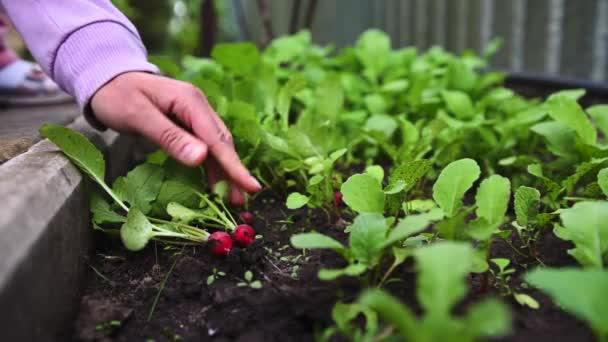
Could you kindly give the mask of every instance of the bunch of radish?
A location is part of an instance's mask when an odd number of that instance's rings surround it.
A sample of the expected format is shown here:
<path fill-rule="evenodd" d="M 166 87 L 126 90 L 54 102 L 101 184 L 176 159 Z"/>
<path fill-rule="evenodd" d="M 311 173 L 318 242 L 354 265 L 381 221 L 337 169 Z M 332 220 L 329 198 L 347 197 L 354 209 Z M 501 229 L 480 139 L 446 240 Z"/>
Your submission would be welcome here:
<path fill-rule="evenodd" d="M 253 223 L 255 217 L 249 212 L 242 212 L 239 217 L 246 223 L 235 226 L 230 225 L 225 228 L 232 231 L 232 237 L 228 232 L 218 231 L 211 234 L 208 240 L 212 245 L 211 250 L 212 255 L 216 257 L 226 257 L 232 249 L 234 244 L 242 248 L 247 248 L 252 243 L 255 238 L 255 231 L 249 224 Z"/>

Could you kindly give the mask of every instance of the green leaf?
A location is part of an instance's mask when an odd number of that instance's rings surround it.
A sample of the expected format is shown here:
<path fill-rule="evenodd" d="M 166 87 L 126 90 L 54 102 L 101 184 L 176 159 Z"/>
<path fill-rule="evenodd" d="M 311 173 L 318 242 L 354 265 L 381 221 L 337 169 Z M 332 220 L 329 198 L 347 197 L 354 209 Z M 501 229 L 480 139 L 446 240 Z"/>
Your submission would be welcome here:
<path fill-rule="evenodd" d="M 423 159 L 406 163 L 399 166 L 393 170 L 389 178 L 389 184 L 393 184 L 400 181 L 404 181 L 407 185 L 406 191 L 412 188 L 430 171 L 432 164 L 430 160 Z"/>
<path fill-rule="evenodd" d="M 472 68 L 462 61 L 458 59 L 454 59 L 449 63 L 447 75 L 450 88 L 456 90 L 464 92 L 470 92 L 474 87 L 478 77 L 476 73 Z"/>
<path fill-rule="evenodd" d="M 344 102 L 344 96 L 339 76 L 336 74 L 330 74 L 319 84 L 316 90 L 315 109 L 317 114 L 321 115 L 333 122 L 337 121 L 337 119 L 343 108 Z"/>
<path fill-rule="evenodd" d="M 603 168 L 605 169 L 600 170 L 597 176 L 599 186 L 604 194 L 604 195 L 608 196 L 608 168 Z"/>
<path fill-rule="evenodd" d="M 510 199 L 510 181 L 506 178 L 499 175 L 492 175 L 481 182 L 476 195 L 476 203 L 477 207 L 476 212 L 476 216 L 484 219 L 491 224 L 503 223 Z"/>
<path fill-rule="evenodd" d="M 352 176 L 342 185 L 341 190 L 344 202 L 353 210 L 359 213 L 383 213 L 385 200 L 381 185 L 378 182 L 376 178 L 368 174 L 357 174 Z"/>
<path fill-rule="evenodd" d="M 563 93 L 558 93 L 551 96 L 546 102 L 547 108 L 551 117 L 558 122 L 559 122 L 574 130 L 584 143 L 592 145 L 596 144 L 596 130 L 586 114 L 574 98 Z"/>
<path fill-rule="evenodd" d="M 571 128 L 560 122 L 541 122 L 529 128 L 534 132 L 544 137 L 547 141 L 547 147 L 551 153 L 561 157 L 572 158 L 576 153 L 576 133 Z"/>
<path fill-rule="evenodd" d="M 409 86 L 409 81 L 405 79 L 400 79 L 396 80 L 390 81 L 382 85 L 381 89 L 383 92 L 390 93 L 401 93 L 405 91 L 406 91 Z"/>
<path fill-rule="evenodd" d="M 110 206 L 101 196 L 94 192 L 91 195 L 90 202 L 91 212 L 93 215 L 93 222 L 97 224 L 112 223 L 123 223 L 127 220 L 125 217 L 111 210 Z"/>
<path fill-rule="evenodd" d="M 429 316 L 448 316 L 453 306 L 465 296 L 467 289 L 465 277 L 471 270 L 473 262 L 473 250 L 467 243 L 449 242 L 440 242 L 417 249 L 414 253 L 416 259 L 418 272 L 417 287 L 417 296 L 420 303 Z"/>
<path fill-rule="evenodd" d="M 488 222 L 485 218 L 479 218 L 469 222 L 469 226 L 465 232 L 472 238 L 479 241 L 484 241 L 489 239 L 493 235 L 501 231 L 499 229 L 502 222 L 498 221 L 493 223 Z"/>
<path fill-rule="evenodd" d="M 169 159 L 169 155 L 164 151 L 162 150 L 158 150 L 154 152 L 149 154 L 146 158 L 146 163 L 158 165 L 162 165 Z"/>
<path fill-rule="evenodd" d="M 404 191 L 407 185 L 404 181 L 400 180 L 395 183 L 391 184 L 390 184 L 382 191 L 387 195 L 394 195 Z"/>
<path fill-rule="evenodd" d="M 396 242 L 404 239 L 414 234 L 422 231 L 428 227 L 432 221 L 427 213 L 422 214 L 414 215 L 407 215 L 404 219 L 400 220 L 396 227 L 390 231 L 388 237 L 384 243 L 385 246 L 389 246 Z"/>
<path fill-rule="evenodd" d="M 164 177 L 164 170 L 157 165 L 151 164 L 141 164 L 129 172 L 126 177 L 120 177 L 114 184 L 113 189 L 117 196 L 123 200 L 140 209 L 145 214 L 149 212 L 151 208 L 151 204 L 156 198 L 162 186 L 162 181 Z"/>
<path fill-rule="evenodd" d="M 523 293 L 513 293 L 514 298 L 520 305 L 530 307 L 528 308 L 534 309 L 536 310 L 540 308 L 540 304 L 535 299 L 528 295 Z"/>
<path fill-rule="evenodd" d="M 126 210 L 127 209 L 122 202 L 105 183 L 105 162 L 102 154 L 87 138 L 78 132 L 68 128 L 53 124 L 44 124 L 39 130 L 39 134 L 53 142 L 80 170 L 87 174 L 97 183 L 119 204 Z"/>
<path fill-rule="evenodd" d="M 261 62 L 261 57 L 257 48 L 253 43 L 220 43 L 215 45 L 211 53 L 211 55 L 216 62 L 238 75 L 248 75 L 253 73 Z"/>
<path fill-rule="evenodd" d="M 364 213 L 356 217 L 353 223 L 349 228 L 350 233 L 349 240 L 350 247 L 353 257 L 361 263 L 371 266 L 375 266 L 379 261 L 386 239 L 388 228 L 385 218 L 381 214 Z"/>
<path fill-rule="evenodd" d="M 166 208 L 167 213 L 175 220 L 185 224 L 188 224 L 193 221 L 199 219 L 203 219 L 210 216 L 204 209 L 192 209 L 184 206 L 179 203 L 174 202 L 170 202 Z"/>
<path fill-rule="evenodd" d="M 288 196 L 286 204 L 288 209 L 296 209 L 300 208 L 304 206 L 309 202 L 310 198 L 297 192 L 293 192 L 295 193 L 292 193 Z"/>
<path fill-rule="evenodd" d="M 259 280 L 255 280 L 249 284 L 249 287 L 253 289 L 261 289 L 263 286 L 262 282 Z"/>
<path fill-rule="evenodd" d="M 371 29 L 364 32 L 359 38 L 354 49 L 355 54 L 363 66 L 368 70 L 371 77 L 375 79 L 377 77 L 384 71 L 387 65 L 391 47 L 390 39 L 386 33 L 376 29 Z"/>
<path fill-rule="evenodd" d="M 587 112 L 592 118 L 595 123 L 599 128 L 605 137 L 608 136 L 608 105 L 596 105 L 591 107 L 587 108 Z"/>
<path fill-rule="evenodd" d="M 363 264 L 360 263 L 356 264 L 351 264 L 346 267 L 342 269 L 323 269 L 319 270 L 318 275 L 319 279 L 325 281 L 331 281 L 343 276 L 358 276 L 362 274 L 367 270 L 367 266 Z"/>
<path fill-rule="evenodd" d="M 131 251 L 138 251 L 143 249 L 154 235 L 153 226 L 139 209 L 135 208 L 131 208 L 129 211 L 126 222 L 121 226 L 120 232 L 121 240 L 126 248 Z"/>
<path fill-rule="evenodd" d="M 554 231 L 557 236 L 562 239 L 571 241 L 577 246 L 567 251 L 574 257 L 581 265 L 591 267 L 602 268 L 603 262 L 603 257 L 608 250 L 608 202 L 580 202 L 575 204 L 572 208 L 562 210 L 560 216 L 563 226 L 556 225 Z"/>
<path fill-rule="evenodd" d="M 358 302 L 362 305 L 370 308 L 375 311 L 385 320 L 395 327 L 396 327 L 401 336 L 404 341 L 429 341 L 427 337 L 420 336 L 425 333 L 419 329 L 419 323 L 412 311 L 408 308 L 400 303 L 398 299 L 380 289 L 367 289 L 361 296 Z"/>
<path fill-rule="evenodd" d="M 462 206 L 462 200 L 465 194 L 479 177 L 480 173 L 480 168 L 474 160 L 470 159 L 460 159 L 449 164 L 443 169 L 433 187 L 433 198 L 448 217 L 452 217 L 459 211 Z"/>
<path fill-rule="evenodd" d="M 366 132 L 369 132 L 381 137 L 385 140 L 390 139 L 398 128 L 398 124 L 396 120 L 391 116 L 384 114 L 374 114 L 367 120 L 363 128 Z"/>
<path fill-rule="evenodd" d="M 580 180 L 587 174 L 593 170 L 597 170 L 608 158 L 601 158 L 595 159 L 578 164 L 574 173 L 562 181 L 562 185 L 566 190 L 567 193 L 572 193 Z"/>
<path fill-rule="evenodd" d="M 469 96 L 465 93 L 458 91 L 451 91 L 445 90 L 441 93 L 449 111 L 455 114 L 456 117 L 460 119 L 467 119 L 473 117 L 476 113 L 471 100 Z"/>
<path fill-rule="evenodd" d="M 336 324 L 337 327 L 342 331 L 347 331 L 353 327 L 350 322 L 354 320 L 360 315 L 365 316 L 365 325 L 367 332 L 376 333 L 378 325 L 376 313 L 368 308 L 357 303 L 347 304 L 337 302 L 332 309 L 332 318 Z"/>
<path fill-rule="evenodd" d="M 371 165 L 367 167 L 366 166 L 365 173 L 370 175 L 375 178 L 378 181 L 381 185 L 384 179 L 384 170 L 381 166 L 375 165 Z"/>
<path fill-rule="evenodd" d="M 547 192 L 552 193 L 560 193 L 563 189 L 560 184 L 557 183 L 545 176 L 543 172 L 541 164 L 530 164 L 527 168 L 528 173 L 542 180 L 543 183 L 546 188 Z"/>
<path fill-rule="evenodd" d="M 608 288 L 608 271 L 597 269 L 577 269 L 565 268 L 563 269 L 538 269 L 533 271 L 525 276 L 525 281 L 549 294 L 561 308 L 588 323 L 595 332 L 599 340 L 605 340 L 608 336 L 608 326 L 606 323 L 606 317 L 608 317 L 608 300 L 606 300 L 606 291 Z"/>
<path fill-rule="evenodd" d="M 382 95 L 378 94 L 369 94 L 364 97 L 364 100 L 366 107 L 370 113 L 375 114 L 383 114 L 387 113 L 388 105 L 386 99 Z"/>
<path fill-rule="evenodd" d="M 522 226 L 527 226 L 530 222 L 535 220 L 539 210 L 540 202 L 540 193 L 537 189 L 529 187 L 524 186 L 520 186 L 517 190 L 515 194 L 514 207 L 517 220 L 517 223 Z"/>
<path fill-rule="evenodd" d="M 196 193 L 195 189 L 179 181 L 172 180 L 168 180 L 163 182 L 155 202 L 155 205 L 159 205 L 164 210 L 170 202 L 176 202 L 188 207 L 196 207 L 200 199 Z"/>
<path fill-rule="evenodd" d="M 303 233 L 293 235 L 290 239 L 291 244 L 296 248 L 301 249 L 331 249 L 337 251 L 343 251 L 344 247 L 341 243 L 330 237 L 322 234 L 316 233 Z"/>
<path fill-rule="evenodd" d="M 394 194 L 389 194 L 386 199 L 386 208 L 389 213 L 394 214 L 398 211 L 406 197 L 406 192 L 413 188 L 431 169 L 432 162 L 428 160 L 423 159 L 405 163 L 400 165 L 391 172 L 389 179 L 389 184 L 386 190 L 403 182 L 405 183 L 405 189 Z"/>
<path fill-rule="evenodd" d="M 291 105 L 292 99 L 295 94 L 305 88 L 307 84 L 306 80 L 304 79 L 302 75 L 296 74 L 290 78 L 287 82 L 280 90 L 278 95 L 277 104 L 277 110 L 282 119 L 283 124 L 285 129 L 287 129 L 289 124 L 289 112 Z"/>
<path fill-rule="evenodd" d="M 508 307 L 503 303 L 496 299 L 487 299 L 471 306 L 466 314 L 465 318 L 466 334 L 472 337 L 473 340 L 477 340 L 481 337 L 499 337 L 508 334 L 511 330 L 511 315 Z"/>

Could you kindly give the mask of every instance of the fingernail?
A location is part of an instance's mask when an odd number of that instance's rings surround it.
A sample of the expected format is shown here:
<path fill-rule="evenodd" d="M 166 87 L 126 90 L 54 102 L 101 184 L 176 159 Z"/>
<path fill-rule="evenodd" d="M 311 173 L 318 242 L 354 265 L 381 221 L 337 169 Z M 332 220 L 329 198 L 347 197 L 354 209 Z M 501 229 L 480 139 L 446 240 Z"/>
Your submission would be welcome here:
<path fill-rule="evenodd" d="M 200 158 L 201 154 L 203 153 L 203 149 L 199 145 L 191 144 L 187 144 L 183 149 L 183 154 L 185 159 L 192 163 L 197 162 Z"/>
<path fill-rule="evenodd" d="M 262 187 L 258 180 L 255 177 L 251 176 L 251 179 L 253 183 L 255 183 L 258 189 L 261 189 Z"/>

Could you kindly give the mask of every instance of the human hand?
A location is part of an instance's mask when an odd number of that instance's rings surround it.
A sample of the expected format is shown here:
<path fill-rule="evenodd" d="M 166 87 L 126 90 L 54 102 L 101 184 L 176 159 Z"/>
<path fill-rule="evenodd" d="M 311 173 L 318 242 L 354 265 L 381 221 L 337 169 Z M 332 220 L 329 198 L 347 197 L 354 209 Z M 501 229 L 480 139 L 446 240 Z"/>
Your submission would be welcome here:
<path fill-rule="evenodd" d="M 149 139 L 160 146 L 175 159 L 189 166 L 197 166 L 204 162 L 211 187 L 224 178 L 230 182 L 230 199 L 233 204 L 242 205 L 245 201 L 244 192 L 258 192 L 262 187 L 242 164 L 235 150 L 231 134 L 223 122 L 211 107 L 201 91 L 191 84 L 156 75 L 140 72 L 128 72 L 118 76 L 100 88 L 92 98 L 91 107 L 97 120 L 116 131 L 137 133 Z M 181 124 L 182 128 L 172 121 L 169 116 Z"/>

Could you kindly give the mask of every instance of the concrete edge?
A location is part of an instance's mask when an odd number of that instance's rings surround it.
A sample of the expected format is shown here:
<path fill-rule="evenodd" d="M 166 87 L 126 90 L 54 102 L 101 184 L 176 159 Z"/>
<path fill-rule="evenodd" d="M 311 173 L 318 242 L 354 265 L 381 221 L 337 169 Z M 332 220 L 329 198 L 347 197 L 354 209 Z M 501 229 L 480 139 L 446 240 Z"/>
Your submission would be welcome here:
<path fill-rule="evenodd" d="M 0 198 L 4 204 L 0 208 L 0 309 L 0 330 L 5 341 L 40 341 L 67 340 L 70 336 L 61 336 L 71 323 L 79 303 L 86 256 L 89 251 L 91 234 L 88 198 L 89 181 L 61 154 L 54 144 L 45 139 L 32 146 L 29 150 L 0 166 Z M 124 172 L 132 160 L 136 139 L 110 131 L 96 132 L 80 116 L 69 127 L 79 131 L 89 138 L 104 153 L 106 161 L 106 172 L 110 179 Z"/>

